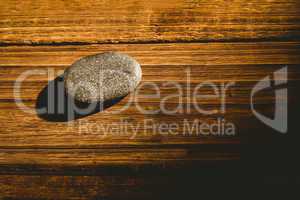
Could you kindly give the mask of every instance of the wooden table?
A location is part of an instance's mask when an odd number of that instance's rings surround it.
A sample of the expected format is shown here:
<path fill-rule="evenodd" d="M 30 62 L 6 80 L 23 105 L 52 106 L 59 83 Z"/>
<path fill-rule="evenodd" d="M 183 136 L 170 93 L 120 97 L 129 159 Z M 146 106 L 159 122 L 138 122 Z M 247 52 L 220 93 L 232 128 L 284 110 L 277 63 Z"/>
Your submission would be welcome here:
<path fill-rule="evenodd" d="M 297 142 L 299 101 L 300 55 L 300 2 L 296 0 L 207 0 L 195 1 L 191 0 L 155 1 L 148 0 L 100 1 L 91 0 L 65 1 L 61 0 L 21 1 L 0 1 L 0 175 L 0 199 L 150 199 L 160 197 L 185 197 L 190 194 L 199 194 L 207 187 L 233 188 L 245 183 L 257 186 L 277 182 L 282 184 L 300 182 L 297 160 Z M 102 112 L 69 122 L 54 122 L 39 117 L 35 111 L 39 94 L 53 78 L 47 76 L 49 71 L 54 73 L 54 78 L 72 63 L 83 56 L 106 51 L 117 51 L 126 53 L 138 60 L 143 68 L 143 85 L 132 99 L 128 96 L 118 103 Z M 288 130 L 286 134 L 282 134 L 266 125 L 254 116 L 250 104 L 251 91 L 255 84 L 266 76 L 273 77 L 273 72 L 288 66 Z M 233 123 L 235 128 L 235 135 L 183 134 L 184 123 L 196 120 L 209 124 L 217 123 L 221 119 Z M 226 89 L 224 105 L 220 96 L 205 98 L 197 98 L 197 105 L 206 110 L 217 110 L 209 115 L 199 113 L 193 103 L 193 93 L 202 82 L 215 84 L 220 93 L 223 84 L 234 83 Z M 254 106 L 256 110 L 268 116 L 273 116 L 275 99 L 274 90 L 263 90 L 255 96 Z M 171 124 L 175 122 L 179 125 L 177 134 L 160 134 L 159 130 L 140 125 L 147 121 L 157 124 Z M 172 115 L 160 111 L 150 114 L 141 113 L 139 109 L 153 111 L 160 108 L 162 99 L 173 94 L 182 95 L 167 99 L 164 103 L 165 109 L 174 110 L 181 99 L 184 106 Z M 27 70 L 40 70 L 40 74 L 34 72 L 23 80 L 18 98 L 14 93 L 14 86 Z M 125 132 L 113 128 L 126 123 L 135 128 Z M 200 94 L 212 94 L 212 86 L 198 88 Z M 159 87 L 160 96 L 148 97 L 156 91 L 147 83 L 153 83 Z M 27 109 L 21 109 L 16 102 L 23 102 Z M 128 103 L 129 107 L 121 112 L 117 112 Z M 173 86 L 173 82 L 179 83 L 181 90 Z M 278 101 L 284 101 L 284 97 L 278 97 Z M 226 110 L 220 110 L 223 104 Z"/>

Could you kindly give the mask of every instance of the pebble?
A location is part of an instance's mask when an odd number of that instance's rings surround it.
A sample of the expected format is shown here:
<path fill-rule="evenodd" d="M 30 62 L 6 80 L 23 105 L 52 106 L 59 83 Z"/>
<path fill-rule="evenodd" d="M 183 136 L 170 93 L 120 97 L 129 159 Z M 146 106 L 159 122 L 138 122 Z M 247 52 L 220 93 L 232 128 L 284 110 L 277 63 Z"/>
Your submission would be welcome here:
<path fill-rule="evenodd" d="M 142 73 L 140 65 L 137 61 L 128 55 L 114 52 L 107 52 L 105 53 L 87 56 L 80 59 L 67 68 L 64 73 L 64 84 L 68 95 L 81 102 L 99 102 L 113 99 L 125 96 L 134 90 L 138 85 L 142 77 Z"/>

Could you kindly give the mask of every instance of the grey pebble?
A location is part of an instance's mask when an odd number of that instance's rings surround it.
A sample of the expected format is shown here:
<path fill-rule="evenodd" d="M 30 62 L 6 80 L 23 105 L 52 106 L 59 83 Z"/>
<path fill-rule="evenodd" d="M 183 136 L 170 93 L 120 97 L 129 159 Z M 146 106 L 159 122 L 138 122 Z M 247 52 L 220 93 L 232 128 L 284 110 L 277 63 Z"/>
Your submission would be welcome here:
<path fill-rule="evenodd" d="M 137 61 L 128 55 L 114 52 L 105 53 L 88 56 L 78 60 L 65 70 L 64 75 L 64 82 L 67 93 L 75 99 L 82 102 L 94 102 L 110 100 L 116 98 L 125 96 L 136 88 L 141 80 L 142 77 L 142 73 L 140 65 Z"/>

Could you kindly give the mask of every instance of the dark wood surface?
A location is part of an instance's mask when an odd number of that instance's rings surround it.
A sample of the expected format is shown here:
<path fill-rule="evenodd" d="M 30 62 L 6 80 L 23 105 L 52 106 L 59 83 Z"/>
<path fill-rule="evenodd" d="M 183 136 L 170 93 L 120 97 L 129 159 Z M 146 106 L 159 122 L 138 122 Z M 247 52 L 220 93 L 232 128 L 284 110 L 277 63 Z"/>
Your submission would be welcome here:
<path fill-rule="evenodd" d="M 185 197 L 189 194 L 198 192 L 197 185 L 212 187 L 217 183 L 230 187 L 246 180 L 248 184 L 261 185 L 265 183 L 300 182 L 299 173 L 294 174 L 298 166 L 293 162 L 298 156 L 297 134 L 300 68 L 300 2 L 296 0 L 266 0 L 236 1 L 216 0 L 190 1 L 186 0 L 162 1 L 51 1 L 0 1 L 0 199 L 141 199 Z M 13 91 L 16 79 L 24 72 L 31 69 L 53 69 L 57 75 L 80 57 L 107 51 L 117 51 L 126 53 L 137 59 L 142 64 L 143 76 L 142 83 L 156 82 L 161 92 L 161 98 L 151 98 L 144 96 L 154 92 L 150 88 L 144 87 L 136 94 L 134 99 L 126 98 L 104 111 L 77 120 L 71 125 L 67 122 L 51 122 L 40 117 L 35 113 L 26 113 L 16 105 Z M 284 66 L 288 66 L 288 100 L 289 116 L 288 133 L 283 135 L 266 126 L 251 113 L 250 100 L 251 89 L 258 81 Z M 78 133 L 82 124 L 120 124 L 120 118 L 135 126 L 147 119 L 160 123 L 180 122 L 179 130 L 183 129 L 184 120 L 191 122 L 196 119 L 209 123 L 217 122 L 220 117 L 236 124 L 236 136 L 172 135 L 164 136 L 138 126 L 136 137 L 118 134 L 103 136 L 104 130 L 87 129 L 82 133 Z M 199 114 L 191 104 L 191 97 L 185 94 L 192 93 L 198 83 L 208 81 L 218 84 L 236 82 L 226 93 L 226 112 L 209 115 Z M 182 85 L 184 106 L 191 106 L 190 114 L 185 111 L 171 115 L 160 113 L 145 115 L 136 109 L 137 104 L 146 110 L 154 110 L 158 108 L 163 97 L 176 93 L 176 89 L 168 87 L 165 82 L 175 81 Z M 22 85 L 20 97 L 26 106 L 34 110 L 40 93 L 51 80 L 45 75 L 33 75 L 26 78 Z M 255 107 L 270 116 L 274 111 L 274 93 L 266 91 L 259 94 L 255 99 Z M 221 104 L 220 99 L 199 99 L 198 103 L 204 108 L 219 109 Z M 166 101 L 166 107 L 172 109 L 179 102 L 177 98 Z M 128 101 L 132 105 L 126 110 L 116 114 L 110 113 L 121 109 Z M 190 73 L 190 87 L 186 83 L 187 69 Z M 202 88 L 202 94 L 210 94 L 210 89 Z"/>

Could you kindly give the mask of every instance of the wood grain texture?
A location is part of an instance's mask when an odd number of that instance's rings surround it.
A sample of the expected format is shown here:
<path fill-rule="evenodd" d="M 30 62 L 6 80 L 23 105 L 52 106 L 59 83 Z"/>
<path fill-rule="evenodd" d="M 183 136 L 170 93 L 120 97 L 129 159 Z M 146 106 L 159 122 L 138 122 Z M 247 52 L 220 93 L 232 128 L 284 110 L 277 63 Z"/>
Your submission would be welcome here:
<path fill-rule="evenodd" d="M 124 199 L 131 199 L 150 198 L 153 191 L 153 186 L 158 192 L 159 190 L 158 183 L 156 183 L 154 178 L 148 177 L 148 181 L 140 177 L 120 176 L 79 176 L 75 177 L 69 176 L 11 176 L 8 175 L 4 176 L 0 176 L 0 185 L 1 183 L 0 192 L 6 195 L 6 199 L 13 199 L 22 197 L 26 199 L 55 199 L 59 200 L 68 199 L 101 199 L 105 198 Z M 157 177 L 160 181 L 159 186 L 167 185 L 167 180 Z M 144 191 L 142 195 L 137 191 Z M 82 187 L 87 186 L 89 187 Z"/>
<path fill-rule="evenodd" d="M 215 163 L 238 160 L 244 156 L 240 146 L 249 143 L 268 143 L 275 132 L 258 121 L 254 116 L 250 108 L 250 95 L 252 87 L 261 79 L 284 66 L 288 66 L 289 72 L 289 107 L 296 110 L 299 97 L 297 89 L 299 85 L 299 42 L 261 43 L 171 44 L 125 44 L 69 46 L 10 46 L 1 48 L 0 65 L 1 69 L 0 76 L 0 128 L 0 167 L 2 174 L 41 174 L 45 173 L 62 174 L 66 173 L 87 174 L 93 174 L 111 172 L 119 173 L 120 169 L 124 170 L 137 168 L 141 170 L 149 168 L 156 170 L 178 168 L 185 168 L 191 164 Z M 102 112 L 77 120 L 73 123 L 50 122 L 38 117 L 35 112 L 29 114 L 20 109 L 15 102 L 13 92 L 13 87 L 16 80 L 23 72 L 33 69 L 47 70 L 53 68 L 55 76 L 62 73 L 64 69 L 77 59 L 86 55 L 104 52 L 110 49 L 126 53 L 136 58 L 142 64 L 143 76 L 142 83 L 153 82 L 157 84 L 162 94 L 159 98 L 150 98 L 144 95 L 153 94 L 153 89 L 145 87 L 135 94 L 135 98 L 127 97 L 117 104 Z M 184 119 L 191 123 L 196 119 L 206 123 L 216 123 L 220 117 L 236 125 L 236 136 L 208 136 L 192 134 L 162 135 L 158 130 L 148 129 L 143 125 L 145 120 L 152 120 L 157 123 L 168 123 L 179 122 L 179 133 L 184 132 Z M 187 96 L 187 92 L 192 93 L 196 86 L 205 81 L 210 81 L 218 85 L 234 81 L 235 83 L 226 94 L 226 112 L 209 115 L 200 114 L 192 105 L 191 97 Z M 147 110 L 152 110 L 160 108 L 160 102 L 162 98 L 178 92 L 177 90 L 164 84 L 175 80 L 183 89 L 183 99 L 185 106 L 190 105 L 191 109 L 189 113 L 184 109 L 176 114 L 168 115 L 161 113 L 146 115 L 137 110 L 136 104 Z M 36 74 L 26 78 L 22 84 L 20 99 L 30 108 L 34 111 L 38 95 L 51 79 L 45 74 L 40 75 Z M 274 113 L 274 96 L 272 92 L 265 91 L 255 97 L 255 106 L 266 114 Z M 203 98 L 197 101 L 204 109 L 220 109 L 221 102 L 219 98 L 207 99 Z M 121 129 L 110 127 L 97 129 L 99 122 L 103 125 L 111 125 L 118 126 L 125 122 L 136 128 L 124 133 Z M 168 110 L 177 107 L 178 98 L 171 98 L 165 103 Z M 116 114 L 111 113 L 120 110 L 128 101 L 132 104 L 125 110 Z M 201 94 L 211 94 L 211 88 L 202 88 Z M 190 71 L 190 87 L 186 81 L 186 70 Z M 291 114 L 291 121 L 296 118 Z"/>
<path fill-rule="evenodd" d="M 199 185 L 192 184 L 189 179 L 192 178 L 191 173 L 185 173 L 185 176 L 179 174 L 174 177 L 168 177 L 165 172 L 164 175 L 152 174 L 145 177 L 142 177 L 138 175 L 132 176 L 128 175 L 108 176 L 110 175 L 96 176 L 55 176 L 51 175 L 37 176 L 27 176 L 5 175 L 0 176 L 0 192 L 5 193 L 8 200 L 9 199 L 17 199 L 21 196 L 25 199 L 55 199 L 59 200 L 70 199 L 80 199 L 84 200 L 97 199 L 147 199 L 160 198 L 171 199 L 184 198 L 188 192 L 192 192 L 199 191 Z M 217 175 L 208 177 L 198 175 L 195 172 L 193 176 L 206 181 L 206 185 L 214 188 Z M 231 189 L 228 185 L 224 184 L 222 188 Z M 173 181 L 178 182 L 178 185 L 173 185 Z M 228 178 L 231 176 L 224 176 L 224 178 Z M 219 184 L 223 184 L 225 182 L 218 182 Z M 206 193 L 204 190 L 202 194 Z"/>
<path fill-rule="evenodd" d="M 266 177 L 281 174 L 299 182 L 299 164 L 294 162 L 298 157 L 298 125 L 300 70 L 300 2 L 296 0 L 176 0 L 172 1 L 150 0 L 112 0 L 84 0 L 58 0 L 24 1 L 9 0 L 0 2 L 0 199 L 186 199 L 191 194 L 202 195 L 207 188 L 224 189 L 228 192 L 248 185 L 247 189 L 262 185 Z M 142 83 L 155 83 L 160 91 L 160 97 L 148 97 L 156 91 L 147 85 L 106 110 L 71 122 L 53 122 L 37 116 L 36 109 L 40 93 L 49 83 L 75 61 L 83 56 L 99 53 L 106 51 L 116 51 L 129 54 L 141 62 L 143 73 Z M 288 133 L 283 135 L 260 122 L 252 113 L 250 103 L 251 90 L 257 82 L 267 76 L 272 78 L 274 71 L 288 66 Z M 208 81 L 214 83 L 220 88 L 223 84 L 234 82 L 225 93 L 225 112 L 220 112 L 221 98 L 198 98 L 197 103 L 201 108 L 219 110 L 215 114 L 205 115 L 198 112 L 192 103 L 191 94 L 199 84 Z M 184 120 L 191 123 L 195 120 L 210 124 L 218 122 L 220 118 L 236 125 L 236 135 L 226 136 L 184 134 Z M 153 114 L 142 114 L 137 106 L 148 111 L 159 109 L 163 98 L 180 92 L 175 88 L 165 83 L 177 82 L 182 90 L 183 107 L 170 116 L 161 112 Z M 273 90 L 265 90 L 255 96 L 254 107 L 267 116 L 272 117 L 274 112 L 275 95 Z M 160 134 L 158 130 L 143 126 L 146 119 L 159 124 L 179 123 L 178 134 Z M 18 77 L 28 70 L 39 70 L 44 73 L 27 76 L 22 83 L 19 98 L 14 97 L 14 86 Z M 179 97 L 167 99 L 164 105 L 168 109 L 175 109 L 178 104 Z M 117 127 L 126 123 L 134 128 L 125 132 Z M 212 94 L 211 88 L 204 87 L 198 91 L 202 94 Z M 24 102 L 26 109 L 20 109 L 15 102 Z M 129 107 L 121 112 L 113 114 L 129 103 Z M 277 96 L 278 102 L 284 102 L 284 96 Z M 46 76 L 48 71 L 55 73 L 53 77 Z M 191 80 L 187 83 L 187 72 Z M 216 194 L 216 189 L 208 195 Z M 25 113 L 31 109 L 33 113 Z"/>
<path fill-rule="evenodd" d="M 174 144 L 217 144 L 221 143 L 230 144 L 239 143 L 240 136 L 249 132 L 255 132 L 257 123 L 250 109 L 250 92 L 256 82 L 283 66 L 288 65 L 290 82 L 289 87 L 291 93 L 289 100 L 291 106 L 295 105 L 299 98 L 296 88 L 299 84 L 299 42 L 282 42 L 280 43 L 261 43 L 193 44 L 109 45 L 46 47 L 3 47 L 0 58 L 1 64 L 0 89 L 1 125 L 0 146 L 4 148 L 21 147 L 25 148 L 44 147 L 59 148 L 63 147 L 74 148 L 82 147 L 89 148 L 118 145 L 151 145 Z M 70 127 L 68 123 L 55 123 L 46 121 L 38 117 L 35 112 L 35 104 L 40 91 L 47 85 L 48 75 L 35 75 L 27 77 L 23 83 L 20 96 L 27 106 L 34 110 L 31 115 L 19 109 L 14 101 L 13 88 L 16 78 L 26 70 L 35 69 L 49 69 L 53 67 L 55 71 L 59 73 L 81 56 L 102 52 L 109 49 L 125 52 L 134 57 L 141 63 L 143 72 L 143 83 L 154 81 L 161 91 L 160 97 L 149 98 L 148 94 L 155 94 L 151 87 L 143 87 L 132 97 L 127 97 L 114 106 L 100 113 L 75 121 Z M 237 135 L 233 137 L 222 137 L 194 135 L 169 135 L 165 137 L 158 134 L 158 130 L 148 129 L 144 125 L 145 120 L 151 120 L 162 123 L 172 123 L 175 119 L 179 124 L 179 130 L 184 131 L 184 120 L 191 122 L 196 119 L 209 123 L 217 122 L 219 117 L 223 117 L 227 120 L 237 125 Z M 198 112 L 192 103 L 194 99 L 186 93 L 193 93 L 196 86 L 205 81 L 215 82 L 217 86 L 234 80 L 234 84 L 226 94 L 226 113 L 218 112 L 212 115 L 205 115 Z M 137 106 L 149 111 L 159 109 L 162 98 L 174 94 L 178 94 L 178 89 L 163 84 L 176 80 L 182 88 L 182 98 L 185 106 L 191 107 L 189 114 L 184 107 L 174 115 L 160 113 L 144 115 Z M 273 113 L 274 94 L 266 91 L 257 96 L 255 103 L 269 113 Z M 196 100 L 198 104 L 205 108 L 220 110 L 221 102 L 220 98 L 205 98 Z M 121 128 L 115 130 L 111 127 L 97 127 L 97 122 L 107 125 L 111 124 L 122 125 L 125 121 L 129 123 L 136 128 L 128 131 L 126 135 L 118 134 Z M 178 104 L 179 98 L 169 98 L 164 105 L 168 109 L 174 109 Z M 189 68 L 191 82 L 188 88 L 186 80 L 186 72 Z M 201 88 L 201 94 L 212 94 L 211 88 Z M 129 108 L 117 114 L 111 114 L 123 108 L 126 103 L 130 103 Z M 270 131 L 266 127 L 265 131 Z"/>
<path fill-rule="evenodd" d="M 29 0 L 20 2 L 12 0 L 0 2 L 0 42 L 4 44 L 14 43 L 19 44 L 79 43 L 95 43 L 128 42 L 132 43 L 147 42 L 212 41 L 245 40 L 296 40 L 299 35 L 299 12 L 300 4 L 298 0 L 250 0 L 229 1 L 225 0 L 212 0 L 193 1 L 185 0 L 163 1 L 155 0 L 151 1 L 147 0 L 137 1 L 133 0 L 119 1 L 65 1 L 61 0 L 51 1 L 46 0 L 34 2 Z"/>

